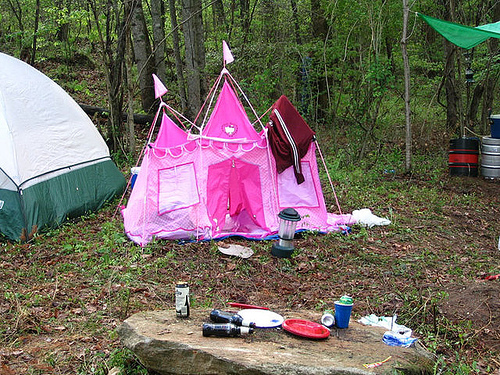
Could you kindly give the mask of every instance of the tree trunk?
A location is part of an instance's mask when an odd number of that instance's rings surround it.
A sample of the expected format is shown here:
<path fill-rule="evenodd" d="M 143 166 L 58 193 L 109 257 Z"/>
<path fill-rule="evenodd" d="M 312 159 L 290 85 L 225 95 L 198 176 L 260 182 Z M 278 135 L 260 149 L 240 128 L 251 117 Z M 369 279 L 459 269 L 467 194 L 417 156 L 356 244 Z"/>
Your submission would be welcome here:
<path fill-rule="evenodd" d="M 126 55 L 125 64 L 124 81 L 125 89 L 127 93 L 128 102 L 127 113 L 127 128 L 128 150 L 130 155 L 134 158 L 136 145 L 135 138 L 134 110 L 134 86 L 132 78 L 133 54 L 132 48 L 132 43 L 130 35 L 130 32 L 127 32 L 127 38 Z"/>
<path fill-rule="evenodd" d="M 408 4 L 408 0 L 403 0 L 403 30 L 401 42 L 402 53 L 404 65 L 404 76 L 405 88 L 404 92 L 405 110 L 405 124 L 406 122 L 405 131 L 405 171 L 410 172 L 411 168 L 412 146 L 411 116 L 410 97 L 410 67 L 407 49 L 407 37 L 408 15 L 409 11 Z"/>
<path fill-rule="evenodd" d="M 173 48 L 174 54 L 177 77 L 178 91 L 180 96 L 181 106 L 181 112 L 186 114 L 187 108 L 186 85 L 184 76 L 183 67 L 180 50 L 180 40 L 178 30 L 178 26 L 176 8 L 175 0 L 169 0 L 170 15 L 172 31 Z"/>
<path fill-rule="evenodd" d="M 87 104 L 78 103 L 79 105 L 89 117 L 98 116 L 104 118 L 109 118 L 110 113 L 109 109 L 95 106 L 85 105 Z M 142 114 L 134 113 L 132 118 L 135 124 L 139 124 L 143 125 L 152 124 L 154 119 L 154 115 L 148 114 Z M 128 112 L 127 113 L 123 113 L 122 118 L 123 121 L 127 121 L 129 117 Z"/>
<path fill-rule="evenodd" d="M 448 130 L 456 131 L 460 127 L 460 123 L 459 110 L 458 112 L 460 98 L 457 91 L 457 84 L 455 76 L 455 66 L 456 46 L 455 46 L 446 40 L 444 42 L 446 58 L 444 73 L 444 83 L 446 98 L 446 105 L 447 113 L 446 126 Z M 459 130 L 458 133 L 462 133 Z"/>
<path fill-rule="evenodd" d="M 120 15 L 117 9 L 119 9 L 118 4 L 109 0 L 105 7 L 105 27 L 106 35 L 102 34 L 100 10 L 95 0 L 87 0 L 91 9 L 99 36 L 99 41 L 101 45 L 102 57 L 104 62 L 106 77 L 106 81 L 110 111 L 110 116 L 108 120 L 107 135 L 107 140 L 112 152 L 117 152 L 120 148 L 120 138 L 123 132 L 122 114 L 123 98 L 123 88 L 122 84 L 123 74 L 123 63 L 125 55 L 126 37 L 133 5 L 131 2 L 125 2 L 125 7 L 124 14 Z M 119 35 L 115 44 L 114 40 L 114 35 Z M 112 20 L 115 20 L 115 25 L 112 24 Z M 116 13 L 111 14 L 112 10 Z"/>
<path fill-rule="evenodd" d="M 242 29 L 245 33 L 249 28 L 249 19 L 250 7 L 249 0 L 239 0 L 240 8 L 240 19 L 242 22 Z"/>
<path fill-rule="evenodd" d="M 241 48 L 241 54 L 244 55 L 244 50 L 247 44 L 248 37 L 250 33 L 250 28 L 257 5 L 259 1 L 260 0 L 255 0 L 254 5 L 251 12 L 248 17 L 248 21 L 245 24 L 246 28 L 244 31 L 243 29 L 244 33 L 243 42 Z"/>
<path fill-rule="evenodd" d="M 12 11 L 17 21 L 20 32 L 18 36 L 20 55 L 21 60 L 29 63 L 30 57 L 29 51 L 26 50 L 23 44 L 24 29 L 24 25 L 22 13 L 22 8 L 19 2 L 19 0 L 15 0 L 15 5 L 12 0 L 7 0 Z"/>
<path fill-rule="evenodd" d="M 311 10 L 312 36 L 315 38 L 322 38 L 327 34 L 328 27 L 321 4 L 321 0 L 311 0 Z"/>
<path fill-rule="evenodd" d="M 498 51 L 499 43 L 498 39 L 494 38 L 491 38 L 487 41 L 488 45 L 489 59 L 486 71 L 487 73 L 484 83 L 484 88 L 481 118 L 481 123 L 480 130 L 482 134 L 489 134 L 490 130 L 490 121 L 489 116 L 490 116 L 494 101 L 494 94 L 499 78 L 499 73 L 494 69 L 493 69 Z M 496 1 L 493 10 L 493 21 L 496 22 L 500 20 L 500 2 Z"/>
<path fill-rule="evenodd" d="M 477 122 L 477 116 L 480 103 L 482 96 L 483 98 L 484 85 L 482 84 L 477 84 L 473 91 L 472 98 L 470 103 L 468 112 L 467 116 L 469 124 L 472 128 Z"/>
<path fill-rule="evenodd" d="M 37 39 L 38 30 L 40 14 L 40 0 L 36 0 L 35 13 L 35 17 L 34 30 L 32 48 L 30 62 L 31 65 L 34 65 L 36 57 Z"/>
<path fill-rule="evenodd" d="M 460 137 L 463 133 L 460 115 L 461 101 L 458 88 L 458 83 L 456 79 L 456 71 L 457 47 L 446 40 L 444 40 L 444 45 L 446 60 L 444 72 L 444 84 L 446 96 L 446 101 L 447 117 L 446 124 L 448 130 L 456 131 Z M 455 0 L 441 0 L 445 9 L 444 19 L 452 22 L 456 22 L 455 11 Z"/>
<path fill-rule="evenodd" d="M 187 82 L 187 98 L 188 96 L 187 110 L 188 118 L 195 118 L 201 106 L 203 97 L 205 93 L 203 81 L 203 74 L 205 66 L 205 54 L 203 28 L 202 13 L 202 4 L 201 0 L 183 0 L 183 31 L 185 43 L 185 51 Z"/>
<path fill-rule="evenodd" d="M 152 33 L 153 33 L 154 48 L 155 68 L 156 74 L 162 82 L 166 82 L 165 52 L 165 25 L 164 20 L 165 8 L 163 0 L 151 0 Z"/>
<path fill-rule="evenodd" d="M 68 42 L 69 37 L 70 25 L 67 21 L 62 21 L 64 22 L 59 22 L 56 32 L 56 37 L 58 41 L 64 42 Z M 65 13 L 65 17 L 70 15 L 70 11 L 68 7 L 70 3 L 68 0 L 66 5 L 63 0 L 57 0 L 55 3 L 56 7 Z"/>
<path fill-rule="evenodd" d="M 297 45 L 301 45 L 302 43 L 300 35 L 300 29 L 298 13 L 297 8 L 297 4 L 296 0 L 290 0 L 290 2 L 292 10 L 292 16 L 293 20 L 295 37 L 295 41 Z"/>
<path fill-rule="evenodd" d="M 227 24 L 225 15 L 224 10 L 224 5 L 222 0 L 214 0 L 213 4 L 214 22 L 215 26 L 222 25 L 223 27 L 223 31 L 227 33 Z"/>
<path fill-rule="evenodd" d="M 481 125 L 480 130 L 482 134 L 488 134 L 490 130 L 489 127 L 490 121 L 489 117 L 493 108 L 494 99 L 494 95 L 495 89 L 497 85 L 499 77 L 499 73 L 494 71 L 493 67 L 496 56 L 498 52 L 498 39 L 490 39 L 488 42 L 488 46 L 490 57 L 488 64 L 487 71 L 487 75 L 485 79 L 484 86 L 482 109 L 481 118 Z"/>
<path fill-rule="evenodd" d="M 235 21 L 236 2 L 236 0 L 231 0 L 230 13 L 230 21 L 228 33 L 228 40 L 231 40 L 232 33 Z"/>
<path fill-rule="evenodd" d="M 136 3 L 133 9 L 131 24 L 131 30 L 133 38 L 133 46 L 136 65 L 137 63 L 139 86 L 141 94 L 142 109 L 148 113 L 154 110 L 154 105 L 155 101 L 154 94 L 154 89 L 152 75 L 154 72 L 154 60 L 143 10 L 142 4 L 142 0 L 132 0 Z"/>

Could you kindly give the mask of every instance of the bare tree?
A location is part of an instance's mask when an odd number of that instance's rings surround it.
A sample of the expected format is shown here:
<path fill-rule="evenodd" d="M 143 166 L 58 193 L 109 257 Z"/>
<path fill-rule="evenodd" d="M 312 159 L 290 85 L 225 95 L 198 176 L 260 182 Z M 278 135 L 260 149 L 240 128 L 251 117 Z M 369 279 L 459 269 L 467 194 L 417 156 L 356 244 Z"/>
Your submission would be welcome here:
<path fill-rule="evenodd" d="M 165 55 L 165 24 L 164 20 L 165 8 L 163 0 L 151 0 L 150 5 L 151 3 L 152 30 L 154 46 L 153 51 L 155 62 L 155 68 L 156 74 L 164 83 L 166 80 Z"/>
<path fill-rule="evenodd" d="M 123 76 L 123 65 L 125 54 L 126 42 L 132 8 L 129 6 L 134 5 L 130 2 L 125 2 L 124 7 L 121 7 L 116 0 L 108 0 L 106 4 L 99 4 L 94 0 L 87 0 L 93 15 L 101 46 L 101 51 L 106 77 L 106 81 L 108 97 L 108 102 L 110 110 L 106 137 L 111 149 L 116 152 L 121 148 L 120 139 L 123 132 L 122 114 L 123 100 L 123 88 L 122 84 Z M 101 24 L 102 20 L 100 16 L 103 11 L 105 15 L 104 20 L 104 25 Z"/>
<path fill-rule="evenodd" d="M 30 62 L 31 65 L 34 65 L 36 56 L 37 40 L 38 29 L 39 25 L 40 13 L 40 0 L 36 0 L 35 11 L 35 16 L 34 31 L 33 38 L 31 55 Z"/>
<path fill-rule="evenodd" d="M 155 61 L 152 57 L 152 50 L 145 18 L 142 5 L 142 0 L 127 0 L 130 2 L 135 3 L 131 6 L 132 12 L 131 25 L 132 41 L 135 59 L 137 65 L 138 71 L 139 86 L 141 94 L 141 99 L 142 107 L 145 112 L 151 112 L 153 109 L 155 101 L 152 74 L 155 73 L 154 67 Z"/>
<path fill-rule="evenodd" d="M 442 105 L 446 107 L 447 113 L 447 118 L 446 122 L 448 130 L 456 130 L 458 126 L 460 126 L 459 108 L 461 107 L 461 100 L 458 89 L 458 83 L 456 79 L 456 69 L 457 51 L 458 47 L 446 40 L 444 40 L 444 46 L 446 58 L 442 85 L 441 83 L 439 93 L 444 86 L 446 99 L 446 104 L 444 105 L 439 101 L 440 97 L 438 94 L 438 102 Z M 444 19 L 448 21 L 455 22 L 455 0 L 441 0 L 445 9 Z"/>
<path fill-rule="evenodd" d="M 185 45 L 185 51 L 187 82 L 187 92 L 188 96 L 187 111 L 188 117 L 194 118 L 201 106 L 202 100 L 206 90 L 202 79 L 205 66 L 205 52 L 202 13 L 202 0 L 182 0 L 183 30 Z"/>
<path fill-rule="evenodd" d="M 136 146 L 135 134 L 134 111 L 134 86 L 132 78 L 133 54 L 131 37 L 130 33 L 127 33 L 127 40 L 126 53 L 124 77 L 124 89 L 127 93 L 127 127 L 128 150 L 131 155 L 134 155 Z"/>
<path fill-rule="evenodd" d="M 408 4 L 408 0 L 403 0 L 403 29 L 401 43 L 402 52 L 404 67 L 404 79 L 405 87 L 404 91 L 405 111 L 405 121 L 406 125 L 405 138 L 406 149 L 405 168 L 406 172 L 411 171 L 412 141 L 411 118 L 410 95 L 410 68 L 407 47 L 407 43 L 408 37 L 407 33 L 409 8 Z"/>
<path fill-rule="evenodd" d="M 23 10 L 18 0 L 7 0 L 8 4 L 16 19 L 18 24 L 19 30 L 18 37 L 20 54 L 20 58 L 24 61 L 29 62 L 30 58 L 29 51 L 25 50 L 23 43 L 24 29 Z"/>
<path fill-rule="evenodd" d="M 178 91 L 180 96 L 181 104 L 181 110 L 184 114 L 187 109 L 187 102 L 185 82 L 183 67 L 180 50 L 180 39 L 178 30 L 178 26 L 176 8 L 175 0 L 169 0 L 170 15 L 172 31 L 173 48 L 174 54 L 177 77 Z"/>
<path fill-rule="evenodd" d="M 499 44 L 499 40 L 495 38 L 490 38 L 487 42 L 489 57 L 486 72 L 486 76 L 483 85 L 483 103 L 481 115 L 481 126 L 479 130 L 483 134 L 487 134 L 489 131 L 489 117 L 493 106 L 495 89 L 498 83 L 500 73 L 497 70 L 493 69 L 498 52 Z M 500 21 L 500 2 L 495 1 L 493 7 L 493 21 L 495 22 Z"/>
<path fill-rule="evenodd" d="M 227 31 L 227 24 L 225 15 L 224 10 L 224 5 L 222 0 L 214 0 L 213 3 L 214 23 L 216 25 L 223 25 L 224 29 L 224 31 Z"/>
<path fill-rule="evenodd" d="M 324 13 L 321 7 L 321 0 L 310 0 L 311 8 L 311 15 L 312 33 L 313 37 L 323 37 L 327 34 L 328 27 Z"/>

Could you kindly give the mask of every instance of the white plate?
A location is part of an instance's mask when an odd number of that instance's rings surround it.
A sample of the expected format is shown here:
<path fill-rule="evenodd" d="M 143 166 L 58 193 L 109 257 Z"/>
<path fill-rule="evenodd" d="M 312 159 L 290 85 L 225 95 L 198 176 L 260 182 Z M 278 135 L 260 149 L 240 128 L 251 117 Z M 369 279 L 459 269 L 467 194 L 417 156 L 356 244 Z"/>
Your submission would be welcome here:
<path fill-rule="evenodd" d="M 238 314 L 246 320 L 250 321 L 255 323 L 256 327 L 261 328 L 272 328 L 280 326 L 283 323 L 284 319 L 282 316 L 276 313 L 269 310 L 255 309 L 245 309 L 239 311 Z"/>
<path fill-rule="evenodd" d="M 236 256 L 245 259 L 251 257 L 254 253 L 252 249 L 251 248 L 236 244 L 229 244 L 231 245 L 218 246 L 218 250 L 222 253 L 226 255 Z"/>

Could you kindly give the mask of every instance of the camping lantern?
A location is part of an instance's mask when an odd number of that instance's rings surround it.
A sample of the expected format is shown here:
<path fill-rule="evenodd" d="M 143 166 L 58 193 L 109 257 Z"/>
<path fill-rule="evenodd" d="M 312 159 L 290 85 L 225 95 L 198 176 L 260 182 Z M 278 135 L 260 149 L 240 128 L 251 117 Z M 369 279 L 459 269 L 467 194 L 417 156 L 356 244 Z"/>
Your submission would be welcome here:
<path fill-rule="evenodd" d="M 280 219 L 278 232 L 279 240 L 277 243 L 273 244 L 271 253 L 276 256 L 281 258 L 286 257 L 290 257 L 292 254 L 294 249 L 293 244 L 293 240 L 297 224 L 297 223 L 301 218 L 297 211 L 292 208 L 287 208 L 278 213 L 278 218 Z"/>
<path fill-rule="evenodd" d="M 467 68 L 465 72 L 466 83 L 474 83 L 475 81 L 473 75 L 474 73 L 472 69 L 471 68 Z"/>
<path fill-rule="evenodd" d="M 469 51 L 468 51 L 464 54 L 465 58 L 466 67 L 465 74 L 465 80 L 467 84 L 471 84 L 475 82 L 473 75 L 474 73 L 471 67 L 471 59 L 472 57 Z"/>

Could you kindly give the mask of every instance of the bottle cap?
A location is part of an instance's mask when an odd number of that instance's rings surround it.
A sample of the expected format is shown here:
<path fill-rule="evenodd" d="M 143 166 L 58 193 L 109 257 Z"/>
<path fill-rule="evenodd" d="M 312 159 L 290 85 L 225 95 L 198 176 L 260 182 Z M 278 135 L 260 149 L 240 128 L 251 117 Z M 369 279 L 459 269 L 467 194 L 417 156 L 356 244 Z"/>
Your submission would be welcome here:
<path fill-rule="evenodd" d="M 256 323 L 251 321 L 247 319 L 243 319 L 241 323 L 241 326 L 249 327 L 254 328 L 256 327 Z"/>
<path fill-rule="evenodd" d="M 254 332 L 254 329 L 249 327 L 241 326 L 242 327 L 238 327 L 240 328 L 240 332 L 242 335 L 246 334 L 250 334 Z"/>

